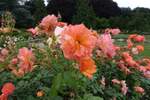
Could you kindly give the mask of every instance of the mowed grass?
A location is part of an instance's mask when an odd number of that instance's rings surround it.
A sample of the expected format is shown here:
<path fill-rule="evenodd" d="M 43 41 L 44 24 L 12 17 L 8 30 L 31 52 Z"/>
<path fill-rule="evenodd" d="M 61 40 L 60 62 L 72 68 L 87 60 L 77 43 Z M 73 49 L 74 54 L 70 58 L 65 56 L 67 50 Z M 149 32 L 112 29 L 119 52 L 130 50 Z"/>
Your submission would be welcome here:
<path fill-rule="evenodd" d="M 143 55 L 141 56 L 150 57 L 150 44 L 146 43 L 144 45 L 145 49 L 144 52 L 140 53 Z"/>
<path fill-rule="evenodd" d="M 124 34 L 126 33 L 122 34 L 119 34 L 115 36 L 112 37 L 114 38 L 118 38 L 116 39 L 120 38 L 124 38 L 127 39 L 130 34 Z M 150 42 L 150 34 L 148 35 L 144 35 L 147 41 L 148 39 Z M 140 35 L 142 35 L 141 33 Z"/>
<path fill-rule="evenodd" d="M 145 57 L 150 57 L 150 35 L 144 35 L 146 39 L 146 42 L 142 45 L 144 45 L 144 51 L 139 55 Z M 118 35 L 113 37 L 113 38 L 118 39 L 127 39 L 127 38 L 129 34 L 120 34 Z M 117 41 L 114 43 L 120 46 L 122 46 L 126 45 L 126 42 L 125 41 L 119 42 L 121 41 Z"/>

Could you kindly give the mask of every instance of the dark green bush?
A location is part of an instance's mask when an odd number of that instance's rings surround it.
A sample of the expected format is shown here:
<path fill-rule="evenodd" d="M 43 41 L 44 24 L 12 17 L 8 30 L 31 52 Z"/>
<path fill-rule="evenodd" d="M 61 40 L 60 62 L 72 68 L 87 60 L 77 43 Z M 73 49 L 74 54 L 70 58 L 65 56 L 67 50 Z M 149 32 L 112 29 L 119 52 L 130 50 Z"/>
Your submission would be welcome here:
<path fill-rule="evenodd" d="M 89 0 L 77 0 L 76 3 L 76 13 L 73 17 L 72 21 L 74 24 L 78 24 L 82 23 L 86 25 L 86 26 L 92 28 L 90 27 L 95 28 L 95 24 L 94 23 L 96 16 L 94 11 L 92 7 L 89 6 Z"/>
<path fill-rule="evenodd" d="M 16 27 L 19 28 L 29 28 L 33 26 L 34 24 L 34 19 L 31 14 L 30 11 L 27 10 L 23 8 L 17 8 L 13 10 L 13 13 L 15 17 L 16 23 Z"/>

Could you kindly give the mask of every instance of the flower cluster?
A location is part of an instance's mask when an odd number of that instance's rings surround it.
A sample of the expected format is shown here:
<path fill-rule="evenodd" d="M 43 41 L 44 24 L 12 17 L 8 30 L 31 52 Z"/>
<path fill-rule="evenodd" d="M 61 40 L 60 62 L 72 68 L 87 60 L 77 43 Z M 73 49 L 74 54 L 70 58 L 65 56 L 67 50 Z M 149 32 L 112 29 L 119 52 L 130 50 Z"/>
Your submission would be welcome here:
<path fill-rule="evenodd" d="M 134 70 L 131 69 L 134 69 L 144 74 L 142 75 L 146 77 L 149 78 L 149 67 L 150 69 L 149 65 L 150 63 L 149 61 L 150 59 L 147 58 L 147 59 L 144 58 L 143 60 L 139 59 L 141 60 L 136 59 L 135 61 L 134 55 L 137 55 L 143 51 L 144 51 L 144 47 L 143 46 L 138 44 L 139 43 L 143 42 L 145 41 L 145 37 L 140 35 L 134 34 L 133 35 L 129 35 L 128 39 L 127 40 L 127 46 L 122 47 L 122 48 L 120 47 L 117 51 L 117 55 L 119 58 L 120 59 L 116 59 L 115 62 L 117 63 L 117 67 L 126 75 L 129 75 L 134 73 Z M 134 88 L 136 92 L 144 94 L 142 93 L 144 93 L 144 89 L 142 87 L 136 86 L 134 87 L 136 88 Z M 114 79 L 113 81 L 112 79 L 112 82 L 117 84 L 121 84 L 121 81 L 117 80 L 118 79 Z M 126 93 L 125 91 L 123 94 Z M 124 90 L 123 88 L 122 90 Z"/>
<path fill-rule="evenodd" d="M 64 54 L 65 58 L 69 59 L 70 60 L 75 60 L 79 64 L 79 68 L 81 72 L 82 73 L 86 76 L 91 79 L 93 75 L 96 71 L 96 66 L 94 60 L 92 60 L 92 57 L 94 49 L 98 49 L 102 51 L 107 57 L 112 58 L 116 55 L 116 49 L 111 38 L 111 34 L 116 35 L 120 33 L 121 31 L 118 29 L 106 29 L 102 35 L 98 35 L 97 32 L 89 29 L 85 26 L 83 24 L 75 25 L 68 25 L 67 27 L 67 24 L 63 22 L 58 22 L 56 17 L 53 15 L 49 15 L 42 19 L 42 20 L 38 27 L 36 27 L 35 29 L 31 29 L 27 30 L 30 31 L 34 34 L 32 35 L 39 35 L 35 33 L 45 32 L 48 36 L 52 36 L 47 40 L 49 47 L 52 44 L 53 40 L 51 37 L 55 36 L 59 43 L 60 43 L 60 47 L 62 50 Z"/>
<path fill-rule="evenodd" d="M 94 49 L 98 49 L 102 51 L 104 54 L 110 58 L 113 58 L 116 54 L 116 50 L 114 44 L 113 46 L 113 41 L 112 41 L 110 33 L 118 34 L 121 31 L 118 29 L 112 29 L 108 31 L 105 31 L 105 33 L 101 35 L 98 35 L 96 31 L 93 31 L 88 29 L 82 24 L 78 25 L 70 25 L 64 28 L 64 29 L 61 34 L 61 49 L 63 50 L 64 56 L 68 59 L 73 60 L 77 60 L 75 61 L 79 62 L 79 68 L 82 73 L 86 76 L 91 79 L 93 75 L 96 71 L 96 66 L 94 62 L 91 58 L 93 54 L 92 54 Z"/>
<path fill-rule="evenodd" d="M 125 80 L 123 80 L 113 79 L 112 82 L 114 84 L 120 85 L 121 86 L 121 90 L 122 94 L 126 95 L 127 91 L 128 93 L 128 88 L 126 83 Z M 143 94 L 144 93 L 144 89 L 143 88 L 139 86 L 135 86 L 134 89 L 135 92 Z"/>
<path fill-rule="evenodd" d="M 94 62 L 91 58 L 94 47 L 95 49 L 97 38 L 93 35 L 92 31 L 87 28 L 82 24 L 78 25 L 70 25 L 66 27 L 65 28 L 62 32 L 61 35 L 61 48 L 63 51 L 65 58 L 72 60 L 76 60 L 79 64 L 79 68 L 82 73 L 90 78 L 92 78 L 93 73 L 97 72 L 96 71 L 96 66 Z"/>
<path fill-rule="evenodd" d="M 147 66 L 142 65 L 142 64 L 141 60 L 140 62 L 137 60 L 138 61 L 134 60 L 133 56 L 136 54 L 136 55 L 143 51 L 144 51 L 144 47 L 141 45 L 137 45 L 133 43 L 136 42 L 144 42 L 145 38 L 145 37 L 140 35 L 135 34 L 131 35 L 130 35 L 127 40 L 127 48 L 126 46 L 124 51 L 124 47 L 121 52 L 120 50 L 121 54 L 120 52 L 121 55 L 118 55 L 122 57 L 118 62 L 117 60 L 118 64 L 118 67 L 127 74 L 131 74 L 132 73 L 129 69 L 130 67 L 138 70 L 142 72 L 148 71 L 147 70 Z M 146 63 L 149 64 L 149 62 Z"/>
<path fill-rule="evenodd" d="M 133 34 L 129 36 L 127 40 L 127 47 L 130 48 L 134 46 L 134 43 L 132 42 L 144 42 L 145 41 L 145 37 L 140 35 L 134 34 Z"/>

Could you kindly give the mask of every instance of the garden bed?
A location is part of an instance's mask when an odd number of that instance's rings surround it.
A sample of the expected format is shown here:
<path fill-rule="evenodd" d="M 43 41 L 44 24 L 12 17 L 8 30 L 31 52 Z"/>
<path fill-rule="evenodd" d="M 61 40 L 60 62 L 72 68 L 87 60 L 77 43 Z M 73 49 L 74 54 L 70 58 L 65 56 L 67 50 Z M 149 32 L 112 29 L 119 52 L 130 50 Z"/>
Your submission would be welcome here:
<path fill-rule="evenodd" d="M 137 34 L 133 36 L 125 36 L 128 40 L 128 42 L 125 41 L 113 43 L 112 38 L 114 34 L 118 35 L 113 31 L 117 29 L 110 29 L 100 34 L 93 30 L 88 29 L 87 27 L 82 24 L 69 26 L 62 22 L 60 23 L 56 21 L 57 24 L 54 24 L 57 19 L 54 15 L 49 15 L 44 18 L 41 22 L 38 27 L 29 30 L 33 33 L 24 31 L 8 33 L 7 34 L 1 33 L 0 34 L 0 85 L 1 93 L 0 98 L 7 98 L 9 100 L 148 100 L 150 97 L 150 73 L 150 60 L 148 57 L 150 48 L 148 44 L 143 42 L 146 40 L 143 36 Z M 52 26 L 47 28 L 47 24 L 53 25 Z M 46 19 L 49 23 L 44 24 Z M 122 38 L 125 34 L 118 36 Z M 147 56 L 146 59 L 142 57 Z"/>

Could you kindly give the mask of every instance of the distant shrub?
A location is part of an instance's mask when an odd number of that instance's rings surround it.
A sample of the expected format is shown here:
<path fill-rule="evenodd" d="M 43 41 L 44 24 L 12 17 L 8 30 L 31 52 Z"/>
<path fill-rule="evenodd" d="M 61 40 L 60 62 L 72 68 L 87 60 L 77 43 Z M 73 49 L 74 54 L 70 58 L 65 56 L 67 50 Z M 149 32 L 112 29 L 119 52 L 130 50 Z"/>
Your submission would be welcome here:
<path fill-rule="evenodd" d="M 110 25 L 109 19 L 103 18 L 98 18 L 98 16 L 95 20 L 94 25 L 95 23 L 95 28 L 98 29 L 103 29 L 111 26 Z"/>
<path fill-rule="evenodd" d="M 94 11 L 92 7 L 89 6 L 89 0 L 77 0 L 76 5 L 76 13 L 73 17 L 72 21 L 74 24 L 78 24 L 83 23 L 87 26 L 90 27 L 95 28 L 95 24 L 94 23 L 96 16 Z"/>
<path fill-rule="evenodd" d="M 34 19 L 31 15 L 30 11 L 27 10 L 23 8 L 17 8 L 13 10 L 13 13 L 15 17 L 16 23 L 16 27 L 19 28 L 28 28 L 33 26 L 34 24 Z"/>
<path fill-rule="evenodd" d="M 3 13 L 2 16 L 2 20 L 1 18 L 2 24 L 1 22 L 2 26 L 3 27 L 13 28 L 15 26 L 15 22 L 14 17 L 11 13 L 12 12 L 7 11 Z"/>

